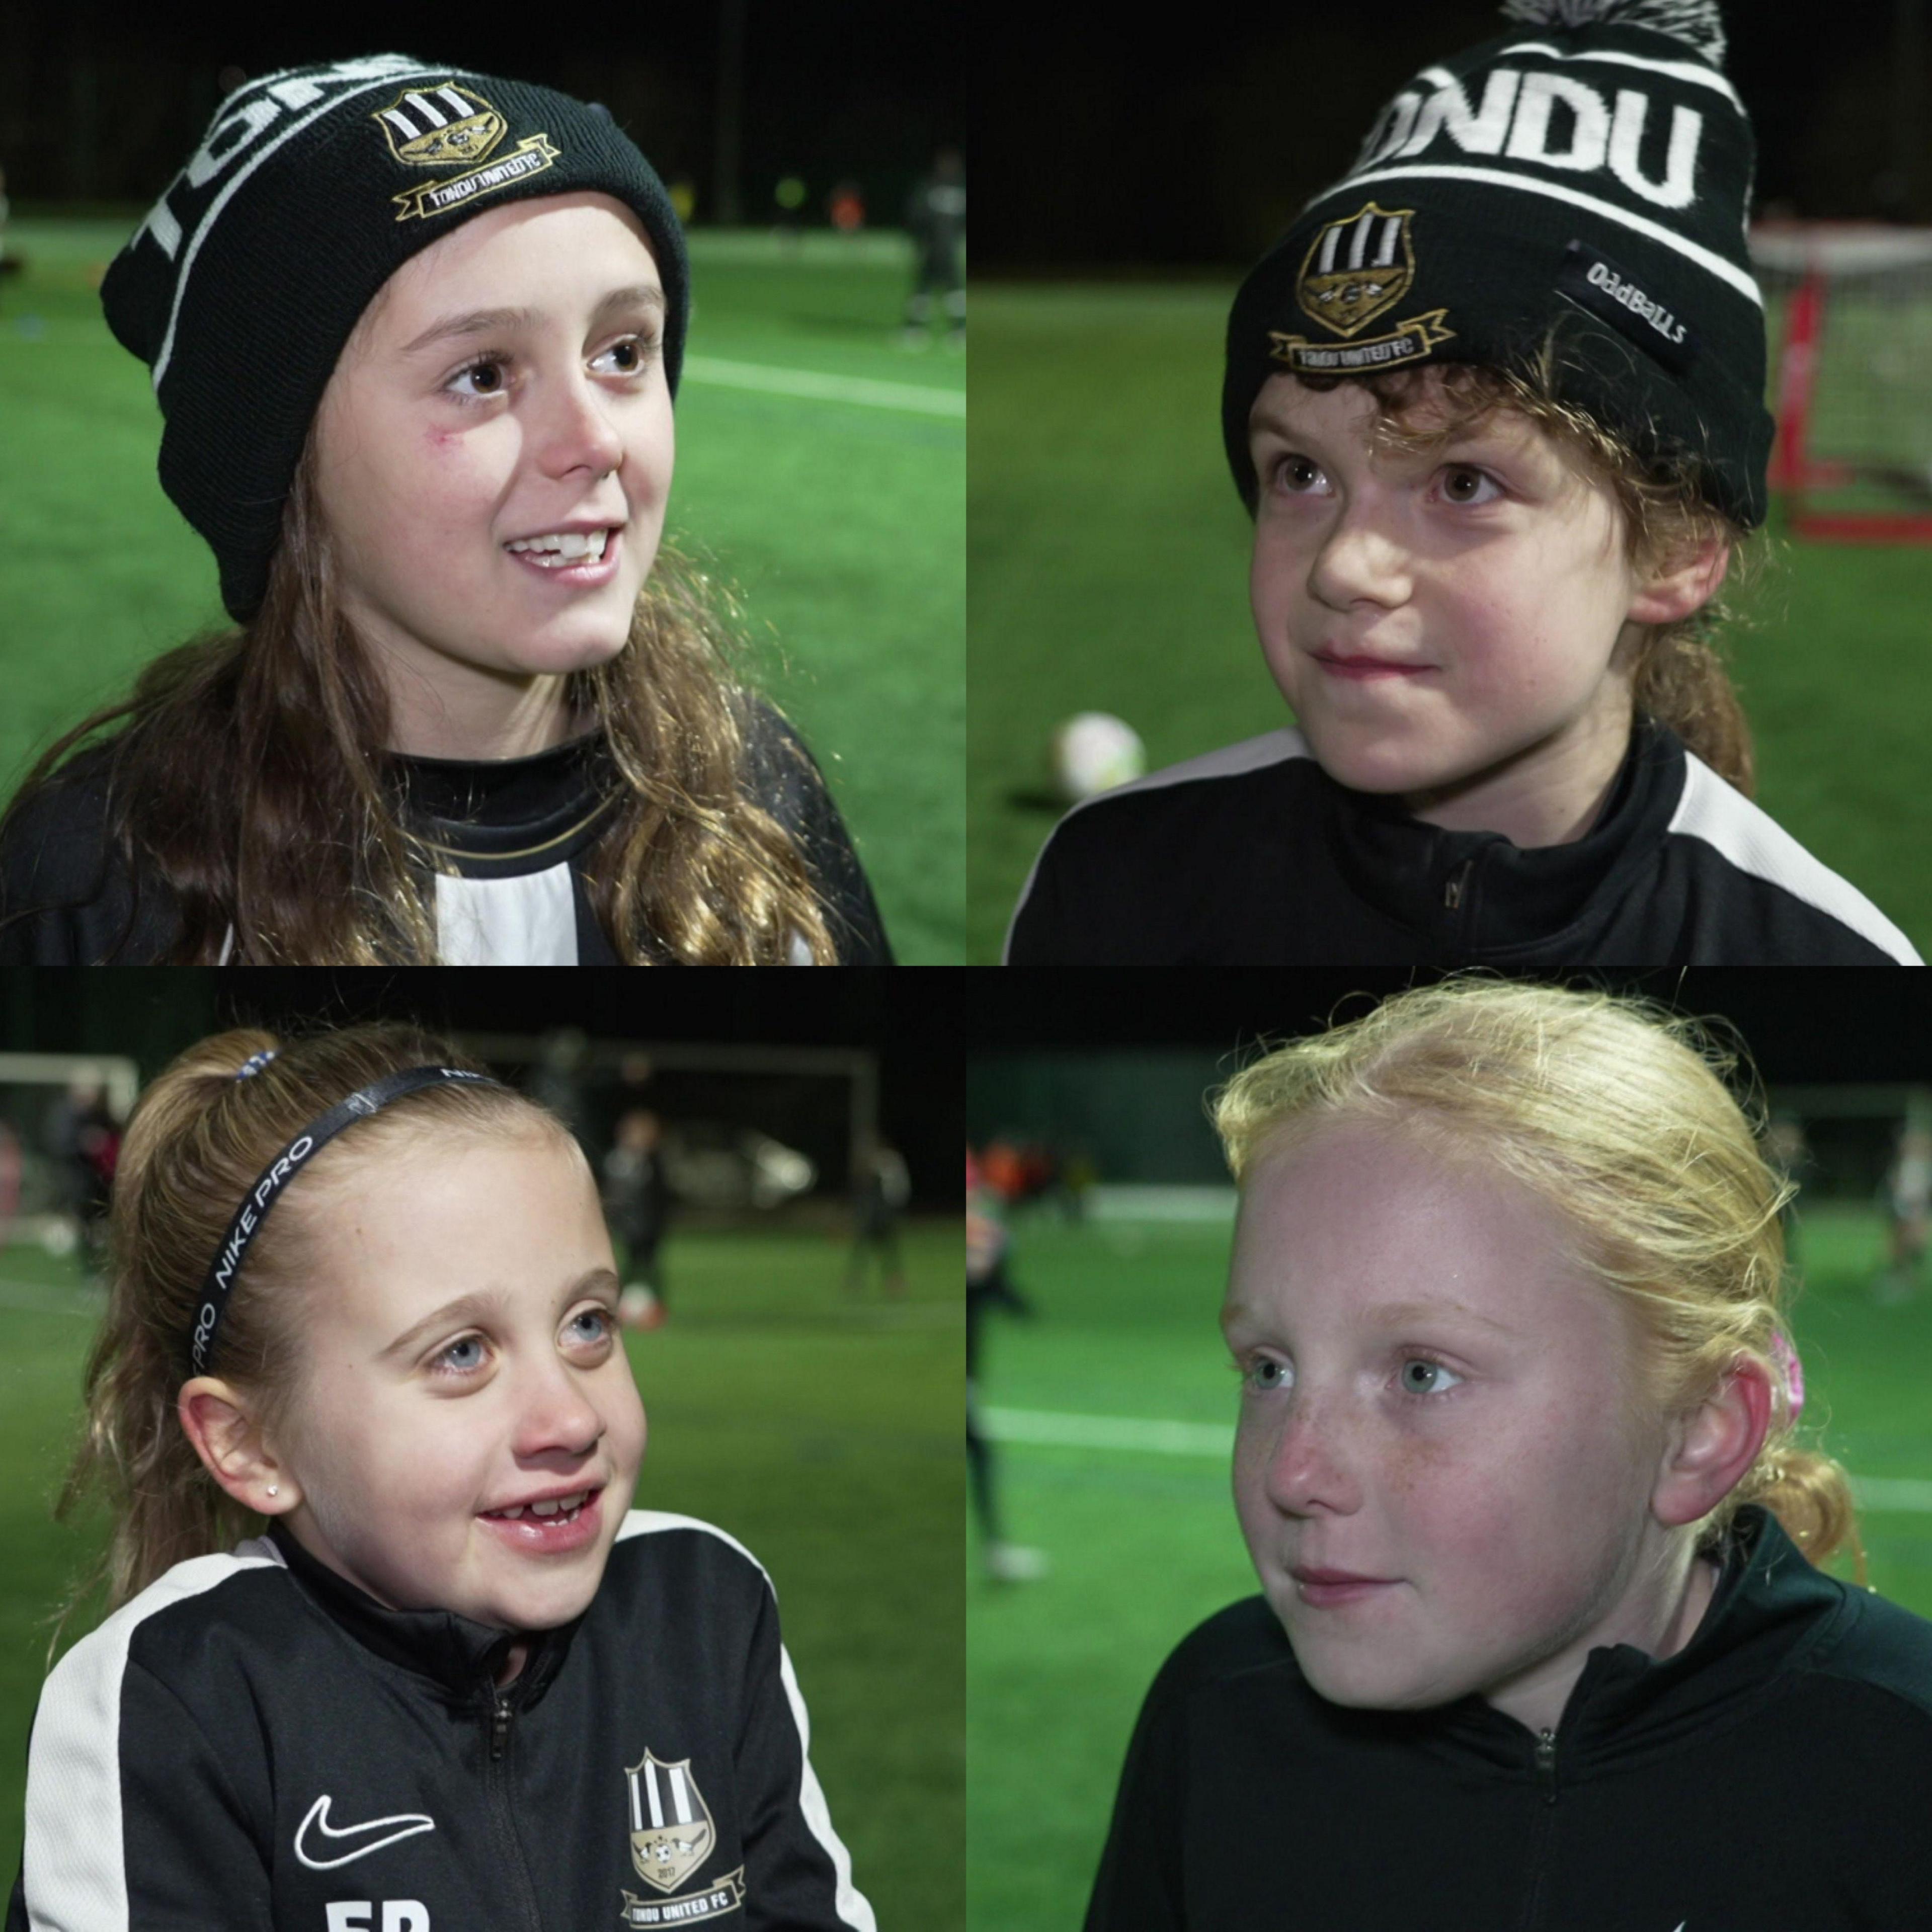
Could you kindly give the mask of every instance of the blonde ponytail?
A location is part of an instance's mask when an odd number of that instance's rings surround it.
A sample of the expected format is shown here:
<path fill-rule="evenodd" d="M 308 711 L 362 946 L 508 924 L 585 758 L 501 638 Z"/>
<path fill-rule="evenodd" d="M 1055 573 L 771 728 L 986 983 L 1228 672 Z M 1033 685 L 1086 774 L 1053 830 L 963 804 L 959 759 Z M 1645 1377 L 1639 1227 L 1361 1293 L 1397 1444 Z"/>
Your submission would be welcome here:
<path fill-rule="evenodd" d="M 267 1165 L 304 1126 L 351 1094 L 401 1068 L 430 1064 L 481 1070 L 443 1042 L 406 1025 L 353 1027 L 285 1042 L 260 1030 L 239 1029 L 205 1039 L 183 1053 L 146 1089 L 130 1118 L 118 1162 L 109 1218 L 109 1304 L 84 1371 L 86 1424 L 54 1512 L 59 1520 L 91 1499 L 105 1502 L 114 1521 L 106 1549 L 55 1613 L 50 1658 L 75 1610 L 98 1593 L 110 1614 L 182 1560 L 228 1549 L 263 1526 L 214 1481 L 180 1424 L 176 1405 L 189 1372 L 186 1342 L 208 1268 L 237 1205 Z M 271 1435 L 284 1424 L 303 1379 L 302 1320 L 316 1269 L 304 1264 L 315 1237 L 304 1205 L 323 1197 L 348 1163 L 377 1158 L 429 1123 L 446 1132 L 568 1131 L 538 1104 L 505 1087 L 451 1084 L 418 1090 L 344 1130 L 262 1225 L 226 1306 L 214 1372 L 248 1395 L 251 1420 Z M 236 1077 L 253 1058 L 274 1054 L 246 1079 Z"/>

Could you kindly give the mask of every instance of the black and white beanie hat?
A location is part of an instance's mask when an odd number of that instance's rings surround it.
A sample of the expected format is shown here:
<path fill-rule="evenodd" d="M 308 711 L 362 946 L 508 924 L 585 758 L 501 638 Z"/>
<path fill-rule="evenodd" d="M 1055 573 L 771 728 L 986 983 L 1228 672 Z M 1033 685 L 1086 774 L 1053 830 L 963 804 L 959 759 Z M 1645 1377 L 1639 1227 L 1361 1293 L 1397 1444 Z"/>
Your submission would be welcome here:
<path fill-rule="evenodd" d="M 1725 39 L 1716 0 L 1508 0 L 1502 11 L 1521 28 L 1424 70 L 1383 110 L 1349 173 L 1313 200 L 1244 283 L 1230 316 L 1222 410 L 1226 451 L 1245 502 L 1256 501 L 1247 419 L 1261 386 L 1276 373 L 1354 375 L 1432 360 L 1521 368 L 1556 330 L 1563 396 L 1652 456 L 1691 452 L 1708 501 L 1748 528 L 1762 522 L 1772 422 L 1764 406 L 1766 344 L 1762 302 L 1745 242 L 1756 152 L 1747 113 L 1721 67 Z"/>
<path fill-rule="evenodd" d="M 668 300 L 664 365 L 674 394 L 688 314 L 688 272 L 682 236 L 668 193 L 647 161 L 605 112 L 545 88 L 390 53 L 267 74 L 239 87 L 221 103 L 203 143 L 110 266 L 101 289 L 106 320 L 120 343 L 149 364 L 165 422 L 158 464 L 162 487 L 215 552 L 226 608 L 244 623 L 259 610 L 280 530 L 284 502 L 310 423 L 344 344 L 369 302 L 400 264 L 473 215 L 516 200 L 592 189 L 608 194 L 634 210 L 649 236 Z"/>

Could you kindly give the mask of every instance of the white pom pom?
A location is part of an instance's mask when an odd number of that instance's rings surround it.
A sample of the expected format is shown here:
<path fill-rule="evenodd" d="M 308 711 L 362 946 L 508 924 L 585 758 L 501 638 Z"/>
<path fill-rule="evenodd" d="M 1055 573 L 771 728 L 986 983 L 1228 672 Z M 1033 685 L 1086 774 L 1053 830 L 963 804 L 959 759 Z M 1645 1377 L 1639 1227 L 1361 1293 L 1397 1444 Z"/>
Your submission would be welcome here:
<path fill-rule="evenodd" d="M 1611 24 L 1641 26 L 1673 36 L 1694 48 L 1713 65 L 1721 67 L 1726 50 L 1726 36 L 1717 0 L 1505 0 L 1502 10 L 1506 18 L 1526 24 L 1570 28 Z"/>

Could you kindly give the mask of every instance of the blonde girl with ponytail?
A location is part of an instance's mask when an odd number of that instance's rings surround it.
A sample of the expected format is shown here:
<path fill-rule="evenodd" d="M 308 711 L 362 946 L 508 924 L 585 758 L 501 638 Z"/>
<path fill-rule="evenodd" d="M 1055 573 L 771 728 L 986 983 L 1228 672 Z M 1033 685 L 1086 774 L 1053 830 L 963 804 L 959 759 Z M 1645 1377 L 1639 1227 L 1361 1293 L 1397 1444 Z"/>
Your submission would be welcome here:
<path fill-rule="evenodd" d="M 1466 979 L 1401 993 L 1360 1018 L 1262 1054 L 1214 1097 L 1212 1114 L 1240 1196 L 1222 1323 L 1240 1388 L 1232 1486 L 1262 1595 L 1219 1613 L 1181 1642 L 1155 1682 L 1130 1750 L 1088 1931 L 1254 1927 L 1289 1886 L 1305 1923 L 1393 1926 L 1426 1877 L 1438 1923 L 1578 1928 L 1784 1924 L 1825 1932 L 1918 1924 L 1932 1858 L 1906 1799 L 1932 1748 L 1932 1626 L 1819 1568 L 1844 1552 L 1865 1578 L 1849 1480 L 1808 1425 L 1780 1216 L 1793 1190 L 1760 1150 L 1761 1115 L 1732 1096 L 1738 1065 L 1696 1024 L 1630 998 Z M 1793 1794 L 1833 1792 L 1823 1815 Z"/>
<path fill-rule="evenodd" d="M 573 1136 L 546 1110 L 412 1028 L 380 1024 L 287 1040 L 247 1029 L 192 1046 L 148 1088 L 128 1124 L 111 1209 L 110 1306 L 86 1372 L 87 1428 L 62 1502 L 104 1501 L 114 1524 L 99 1570 L 68 1606 L 102 1596 L 106 1618 L 62 1654 L 44 1688 L 30 1743 L 23 1866 L 8 1926 L 485 1927 L 670 1923 L 752 1908 L 739 1923 L 874 1932 L 806 1752 L 806 1718 L 765 1571 L 740 1544 L 695 1519 L 632 1509 L 646 1423 L 615 1319 L 619 1283 L 592 1174 Z"/>

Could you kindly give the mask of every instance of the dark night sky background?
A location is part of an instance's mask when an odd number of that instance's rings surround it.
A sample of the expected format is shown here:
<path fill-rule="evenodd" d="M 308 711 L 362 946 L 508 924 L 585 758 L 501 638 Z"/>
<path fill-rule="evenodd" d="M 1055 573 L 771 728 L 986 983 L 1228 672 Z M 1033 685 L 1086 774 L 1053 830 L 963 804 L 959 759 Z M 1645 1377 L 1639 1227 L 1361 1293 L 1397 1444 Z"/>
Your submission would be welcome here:
<path fill-rule="evenodd" d="M 828 974 L 665 974 L 646 982 L 620 971 L 278 969 L 232 972 L 138 968 L 90 973 L 17 969 L 0 974 L 0 1050 L 119 1053 L 136 1059 L 145 1080 L 193 1040 L 238 1024 L 264 1024 L 275 1030 L 380 1018 L 406 1019 L 444 1033 L 532 1034 L 574 1024 L 596 1041 L 768 1043 L 871 1048 L 878 1057 L 880 1131 L 905 1156 L 920 1208 L 957 1212 L 960 1198 L 963 1046 L 958 989 L 964 976 L 940 972 L 840 972 Z"/>
<path fill-rule="evenodd" d="M 1382 104 L 1428 62 L 1510 30 L 1493 0 L 1297 0 L 1270 7 L 1204 0 L 1159 13 L 1151 29 L 1107 7 L 1023 7 L 992 0 L 974 13 L 976 57 L 973 160 L 978 201 L 974 272 L 1112 265 L 1243 266 L 1258 256 L 1310 196 L 1342 172 Z M 1755 120 L 1760 149 L 1759 196 L 1810 218 L 1901 218 L 1932 222 L 1932 131 L 1928 131 L 1928 54 L 1900 62 L 1895 38 L 1900 13 L 1925 20 L 1926 0 L 1837 0 L 1802 6 L 1784 0 L 1727 0 L 1728 70 Z"/>
<path fill-rule="evenodd" d="M 1406 970 L 1357 969 L 1322 972 L 1230 969 L 1210 973 L 985 974 L 969 1032 L 975 1055 L 1030 1048 L 1159 1046 L 1251 1046 L 1263 1034 L 1284 1036 L 1312 1030 L 1333 1014 L 1354 1018 L 1368 1009 L 1365 994 L 1379 999 L 1412 982 Z M 1767 1083 L 1858 1084 L 1932 1081 L 1932 1016 L 1920 974 L 1886 969 L 1826 973 L 1808 969 L 1704 969 L 1617 976 L 1576 974 L 1568 983 L 1644 994 L 1690 1015 L 1723 1017 L 1736 1028 Z"/>
<path fill-rule="evenodd" d="M 698 190 L 698 220 L 716 219 L 716 125 L 725 0 L 681 0 L 674 6 L 514 7 L 462 0 L 257 5 L 245 9 L 160 0 L 144 7 L 112 0 L 0 0 L 0 161 L 15 199 L 150 202 L 198 144 L 220 96 L 218 76 L 231 64 L 250 76 L 286 66 L 389 50 L 538 82 L 607 104 L 668 182 L 683 176 Z M 740 168 L 746 219 L 769 220 L 775 181 L 794 170 L 806 179 L 817 219 L 835 178 L 860 179 L 878 220 L 896 224 L 910 182 L 928 168 L 937 145 L 962 140 L 965 123 L 962 9 L 861 0 L 814 5 L 746 0 Z"/>

